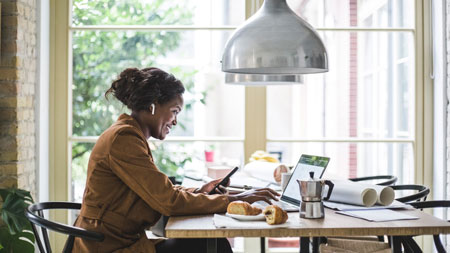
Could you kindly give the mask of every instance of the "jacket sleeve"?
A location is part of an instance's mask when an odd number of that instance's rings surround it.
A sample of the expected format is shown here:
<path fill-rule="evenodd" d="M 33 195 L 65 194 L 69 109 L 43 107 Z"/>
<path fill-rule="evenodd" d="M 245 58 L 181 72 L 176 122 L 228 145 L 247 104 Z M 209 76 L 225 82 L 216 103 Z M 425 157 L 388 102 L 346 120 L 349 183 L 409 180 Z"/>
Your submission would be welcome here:
<path fill-rule="evenodd" d="M 181 190 L 192 193 L 196 193 L 194 192 L 200 188 L 189 188 L 179 185 L 174 185 L 173 188 L 179 190 Z"/>
<path fill-rule="evenodd" d="M 133 129 L 128 128 L 120 131 L 113 141 L 111 147 L 109 154 L 110 168 L 122 181 L 151 207 L 160 213 L 167 216 L 176 215 L 202 214 L 206 213 L 225 212 L 229 202 L 227 196 L 219 195 L 215 195 L 195 194 L 178 187 L 174 187 L 166 175 L 157 168 L 148 152 L 146 141 Z"/>

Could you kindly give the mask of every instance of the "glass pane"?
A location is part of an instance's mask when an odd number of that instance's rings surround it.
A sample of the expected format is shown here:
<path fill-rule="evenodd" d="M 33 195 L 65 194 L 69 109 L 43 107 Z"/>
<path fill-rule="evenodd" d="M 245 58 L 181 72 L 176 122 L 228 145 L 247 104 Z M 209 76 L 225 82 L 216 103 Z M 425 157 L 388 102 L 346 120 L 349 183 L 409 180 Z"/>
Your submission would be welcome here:
<path fill-rule="evenodd" d="M 152 153 L 155 159 L 155 162 L 160 170 L 170 176 L 174 176 L 181 180 L 185 174 L 200 176 L 208 174 L 207 168 L 213 165 L 240 166 L 243 162 L 243 142 L 210 142 L 194 141 L 192 142 L 161 142 L 152 144 Z"/>
<path fill-rule="evenodd" d="M 77 26 L 88 25 L 198 25 L 202 26 L 229 25 L 237 25 L 241 23 L 245 20 L 245 2 L 240 0 L 204 0 L 200 1 L 192 0 L 177 1 L 151 0 L 99 0 L 95 1 L 83 0 L 73 0 L 73 25 Z"/>
<path fill-rule="evenodd" d="M 149 142 L 156 165 L 162 171 L 169 176 L 174 176 L 181 181 L 185 173 L 192 175 L 202 176 L 207 174 L 207 167 L 214 165 L 239 166 L 243 163 L 243 142 L 204 142 L 196 141 L 194 142 Z M 72 190 L 72 201 L 81 202 L 85 186 L 89 157 L 91 153 L 94 143 L 82 143 L 74 142 L 72 145 L 72 178 L 71 182 Z"/>
<path fill-rule="evenodd" d="M 414 158 L 413 145 L 409 143 L 312 143 L 299 143 L 271 142 L 266 145 L 269 152 L 281 152 L 282 156 L 282 162 L 291 165 L 295 165 L 302 154 L 316 155 L 330 157 L 330 162 L 323 177 L 326 178 L 338 178 L 343 179 L 357 177 L 381 175 L 393 175 L 398 177 L 397 184 L 410 184 L 414 182 Z"/>
<path fill-rule="evenodd" d="M 71 183 L 72 201 L 75 202 L 81 203 L 84 191 L 86 180 L 88 164 L 89 159 L 93 146 L 94 148 L 94 143 L 72 143 L 72 162 L 71 179 L 72 177 Z"/>
<path fill-rule="evenodd" d="M 112 81 L 123 69 L 130 67 L 141 68 L 151 66 L 157 66 L 172 73 L 184 83 L 186 90 L 184 95 L 185 107 L 179 117 L 178 124 L 170 136 L 228 136 L 239 137 L 243 136 L 244 112 L 244 87 L 238 86 L 224 85 L 224 76 L 220 69 L 220 62 L 223 47 L 230 33 L 217 31 L 153 32 L 123 32 L 75 31 L 73 37 L 73 136 L 94 136 L 99 135 L 116 120 L 120 113 L 129 111 L 112 97 L 107 101 L 104 96 L 104 92 L 109 88 Z M 228 103 L 231 96 L 234 103 Z"/>
<path fill-rule="evenodd" d="M 326 27 L 330 28 L 341 27 L 369 27 L 373 28 L 378 27 L 397 27 L 414 28 L 414 0 L 325 0 L 321 1 L 311 0 L 287 0 L 288 4 L 298 15 L 302 17 L 315 27 Z"/>
<path fill-rule="evenodd" d="M 329 54 L 329 72 L 322 74 L 304 75 L 304 84 L 300 85 L 272 86 L 267 86 L 267 134 L 269 139 L 284 138 L 346 138 L 350 137 L 371 138 L 414 138 L 414 100 L 415 94 L 413 36 L 409 33 L 363 32 L 356 33 L 340 32 L 321 32 Z M 397 43 L 402 40 L 403 44 Z"/>

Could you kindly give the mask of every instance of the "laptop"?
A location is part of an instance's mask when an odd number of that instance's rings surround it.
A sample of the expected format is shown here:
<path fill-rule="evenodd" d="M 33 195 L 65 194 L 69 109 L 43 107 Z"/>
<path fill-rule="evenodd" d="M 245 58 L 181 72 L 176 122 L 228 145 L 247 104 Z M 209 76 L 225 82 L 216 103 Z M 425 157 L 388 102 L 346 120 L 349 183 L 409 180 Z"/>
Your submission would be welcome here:
<path fill-rule="evenodd" d="M 297 212 L 299 209 L 301 198 L 299 186 L 296 180 L 306 180 L 310 178 L 309 172 L 314 171 L 314 178 L 321 178 L 324 173 L 327 166 L 331 158 L 317 156 L 307 155 L 303 154 L 300 158 L 297 164 L 293 170 L 292 175 L 289 180 L 286 187 L 281 195 L 280 200 L 276 202 L 274 200 L 272 203 L 279 206 L 283 209 L 288 212 Z M 264 207 L 268 205 L 267 203 L 262 201 L 258 201 L 257 204 Z"/>

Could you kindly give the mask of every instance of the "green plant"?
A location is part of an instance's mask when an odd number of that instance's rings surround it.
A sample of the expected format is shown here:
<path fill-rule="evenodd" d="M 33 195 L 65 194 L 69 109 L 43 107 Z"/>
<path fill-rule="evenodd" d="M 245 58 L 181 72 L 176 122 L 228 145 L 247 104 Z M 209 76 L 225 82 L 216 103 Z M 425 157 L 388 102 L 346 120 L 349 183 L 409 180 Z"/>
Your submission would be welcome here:
<path fill-rule="evenodd" d="M 0 226 L 0 253 L 6 253 L 19 252 L 21 253 L 34 252 L 34 244 L 35 240 L 33 232 L 31 230 L 31 225 L 25 216 L 24 211 L 33 201 L 30 192 L 20 189 L 11 188 L 7 189 L 0 189 L 0 196 L 3 202 L 2 206 L 0 208 L 0 216 L 3 223 Z"/>

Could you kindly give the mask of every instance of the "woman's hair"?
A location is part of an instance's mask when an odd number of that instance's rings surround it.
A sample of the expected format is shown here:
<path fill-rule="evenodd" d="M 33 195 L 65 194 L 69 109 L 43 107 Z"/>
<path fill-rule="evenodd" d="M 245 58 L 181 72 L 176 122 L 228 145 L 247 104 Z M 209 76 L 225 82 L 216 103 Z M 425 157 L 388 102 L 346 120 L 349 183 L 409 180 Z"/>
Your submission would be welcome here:
<path fill-rule="evenodd" d="M 136 68 L 128 68 L 121 72 L 118 78 L 112 82 L 111 87 L 106 91 L 105 95 L 106 99 L 110 93 L 130 109 L 135 111 L 148 110 L 152 103 L 164 104 L 184 93 L 185 89 L 181 81 L 177 79 L 172 75 L 158 68 L 152 67 L 146 68 L 140 70 Z"/>

